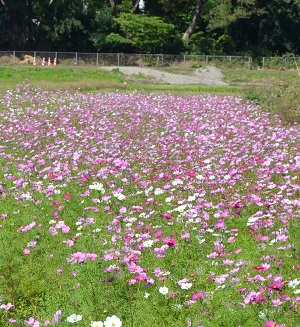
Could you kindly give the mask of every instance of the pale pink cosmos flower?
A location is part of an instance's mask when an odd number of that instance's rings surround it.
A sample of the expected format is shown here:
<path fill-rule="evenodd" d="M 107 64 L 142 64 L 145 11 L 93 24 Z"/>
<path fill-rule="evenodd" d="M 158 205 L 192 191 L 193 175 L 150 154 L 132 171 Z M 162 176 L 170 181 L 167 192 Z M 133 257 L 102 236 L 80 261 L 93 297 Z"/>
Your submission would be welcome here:
<path fill-rule="evenodd" d="M 0 308 L 3 309 L 7 311 L 11 309 L 11 308 L 15 306 L 13 304 L 9 302 L 10 303 L 0 305 Z"/>
<path fill-rule="evenodd" d="M 271 301 L 273 302 L 272 303 L 274 307 L 280 306 L 283 302 L 279 299 L 275 299 Z"/>
<path fill-rule="evenodd" d="M 208 258 L 212 258 L 213 259 L 219 256 L 219 254 L 215 252 L 213 252 L 208 255 L 207 256 Z"/>
<path fill-rule="evenodd" d="M 70 231 L 70 227 L 66 225 L 64 225 L 61 227 L 62 233 L 66 234 Z"/>
<path fill-rule="evenodd" d="M 80 263 L 84 262 L 85 258 L 85 254 L 81 252 L 77 252 L 72 254 L 71 255 L 72 260 L 76 261 Z"/>
<path fill-rule="evenodd" d="M 222 274 L 224 275 L 220 275 L 220 276 L 215 278 L 214 281 L 218 284 L 223 284 L 226 280 L 228 276 L 228 274 Z"/>
<path fill-rule="evenodd" d="M 85 255 L 85 259 L 90 259 L 91 261 L 95 261 L 98 256 L 96 255 L 98 254 L 90 253 L 86 253 Z"/>
<path fill-rule="evenodd" d="M 25 320 L 25 323 L 30 326 L 33 327 L 40 327 L 40 323 L 32 317 L 31 317 L 27 320 Z"/>
<path fill-rule="evenodd" d="M 23 251 L 23 254 L 28 255 L 30 254 L 30 250 L 27 248 L 26 247 Z"/>
<path fill-rule="evenodd" d="M 276 241 L 280 242 L 284 242 L 287 241 L 288 237 L 287 235 L 277 235 L 276 237 Z"/>
<path fill-rule="evenodd" d="M 33 240 L 31 241 L 26 245 L 30 247 L 35 247 L 37 243 L 37 242 Z"/>

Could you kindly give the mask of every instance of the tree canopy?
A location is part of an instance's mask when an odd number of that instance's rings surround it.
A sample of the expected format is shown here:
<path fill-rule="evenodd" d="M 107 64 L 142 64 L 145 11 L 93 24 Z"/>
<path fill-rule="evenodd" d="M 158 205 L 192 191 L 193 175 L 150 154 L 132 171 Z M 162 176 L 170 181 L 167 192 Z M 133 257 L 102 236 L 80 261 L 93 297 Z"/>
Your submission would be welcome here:
<path fill-rule="evenodd" d="M 0 50 L 23 50 L 101 52 L 170 53 L 249 55 L 255 56 L 292 54 L 299 55 L 300 51 L 300 0 L 132 0 L 77 0 L 73 1 L 63 0 L 0 0 Z"/>

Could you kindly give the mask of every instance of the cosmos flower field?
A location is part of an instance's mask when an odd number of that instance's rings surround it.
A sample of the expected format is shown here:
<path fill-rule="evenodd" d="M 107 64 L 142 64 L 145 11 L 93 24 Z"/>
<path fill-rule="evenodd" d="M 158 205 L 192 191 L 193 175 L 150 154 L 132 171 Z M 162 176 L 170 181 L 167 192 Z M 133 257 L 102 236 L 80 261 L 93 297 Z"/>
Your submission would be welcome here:
<path fill-rule="evenodd" d="M 284 126 L 278 117 L 272 117 L 259 107 L 235 97 L 217 96 L 127 93 L 92 94 L 42 91 L 23 84 L 0 99 L 0 326 L 55 326 L 192 327 L 281 327 L 300 326 L 300 268 L 299 251 L 300 229 L 300 129 L 295 126 Z"/>

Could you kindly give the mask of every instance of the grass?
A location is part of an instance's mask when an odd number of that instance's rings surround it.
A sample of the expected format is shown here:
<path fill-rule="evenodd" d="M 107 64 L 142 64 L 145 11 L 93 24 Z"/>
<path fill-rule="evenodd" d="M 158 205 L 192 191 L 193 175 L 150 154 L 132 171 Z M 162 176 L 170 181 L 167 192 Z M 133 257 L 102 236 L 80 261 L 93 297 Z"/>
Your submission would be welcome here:
<path fill-rule="evenodd" d="M 273 114 L 279 114 L 286 123 L 300 123 L 300 103 L 299 94 L 300 80 L 299 76 L 295 70 L 260 70 L 234 69 L 222 68 L 224 79 L 230 86 L 224 86 L 182 85 L 170 85 L 158 84 L 151 80 L 147 79 L 141 74 L 136 75 L 129 79 L 117 69 L 110 72 L 97 68 L 75 67 L 4 66 L 0 68 L 0 94 L 4 94 L 7 89 L 14 89 L 19 83 L 28 82 L 33 86 L 37 86 L 45 89 L 54 91 L 59 89 L 74 92 L 79 89 L 84 92 L 99 92 L 114 91 L 118 90 L 123 91 L 142 91 L 158 93 L 163 92 L 175 92 L 178 94 L 225 94 L 237 96 L 241 96 L 246 99 L 261 105 Z M 180 66 L 177 70 L 175 66 L 164 70 L 175 73 L 190 73 L 193 68 Z"/>
<path fill-rule="evenodd" d="M 4 94 L 8 88 L 15 88 L 19 83 L 27 82 L 34 86 L 54 91 L 58 89 L 65 90 L 69 90 L 73 92 L 79 89 L 82 91 L 107 91 L 124 90 L 124 82 L 127 82 L 126 86 L 126 90 L 130 91 L 139 90 L 143 90 L 153 92 L 170 92 L 172 91 L 184 93 L 205 92 L 218 93 L 222 93 L 226 92 L 232 94 L 237 94 L 241 88 L 237 86 L 229 87 L 215 87 L 190 85 L 186 86 L 168 85 L 156 84 L 155 82 L 145 78 L 142 74 L 134 75 L 130 81 L 117 69 L 113 69 L 111 73 L 100 68 L 66 67 L 38 67 L 26 66 L 24 67 L 0 67 L 0 93 Z"/>
<path fill-rule="evenodd" d="M 0 326 L 72 326 L 71 319 L 77 327 L 102 326 L 97 321 L 106 321 L 106 326 L 120 326 L 120 318 L 123 327 L 162 326 L 246 327 L 277 326 L 294 327 L 300 325 L 298 313 L 300 308 L 299 251 L 299 128 L 285 126 L 276 114 L 277 107 L 286 105 L 286 120 L 296 117 L 298 96 L 296 92 L 298 80 L 291 82 L 290 72 L 285 79 L 279 79 L 271 72 L 272 85 L 216 87 L 196 86 L 177 86 L 128 82 L 118 69 L 110 73 L 91 68 L 2 67 L 0 72 L 3 95 L 0 102 L 0 256 Z M 262 71 L 241 73 L 240 82 L 260 80 Z M 226 78 L 236 84 L 236 72 L 226 71 Z M 228 95 L 244 95 L 252 104 Z M 294 113 L 288 100 L 293 100 Z"/>
<path fill-rule="evenodd" d="M 13 325 L 20 327 L 49 325 L 70 326 L 73 318 L 77 327 L 98 326 L 92 321 L 112 322 L 119 327 L 118 316 L 124 327 L 152 326 L 257 327 L 270 325 L 273 320 L 280 326 L 293 327 L 299 325 L 300 281 L 298 277 L 299 207 L 299 129 L 285 129 L 280 120 L 252 104 L 246 104 L 238 98 L 221 95 L 201 95 L 194 93 L 183 95 L 143 92 L 68 92 L 34 88 L 28 84 L 22 84 L 2 97 L 0 115 L 0 149 L 1 153 L 0 192 L 0 326 L 7 327 Z M 113 72 L 112 79 L 122 82 L 118 72 Z"/>
<path fill-rule="evenodd" d="M 30 66 L 20 67 L 14 66 L 16 67 L 0 67 L 0 92 L 4 94 L 8 88 L 15 88 L 19 83 L 27 82 L 34 86 L 44 89 L 57 90 L 58 88 L 64 90 L 70 90 L 74 91 L 80 89 L 87 91 L 103 89 L 107 89 L 110 90 L 118 88 L 123 81 L 124 77 L 116 72 L 110 73 L 100 69 L 87 68 L 51 67 L 34 67 Z"/>
<path fill-rule="evenodd" d="M 19 84 L 24 82 L 29 83 L 33 86 L 54 91 L 59 90 L 68 90 L 72 92 L 79 90 L 83 92 L 112 92 L 117 90 L 124 91 L 142 91 L 155 93 L 166 92 L 175 92 L 182 95 L 187 94 L 209 94 L 220 95 L 224 94 L 236 96 L 241 96 L 245 99 L 261 105 L 268 111 L 274 115 L 279 115 L 283 121 L 289 124 L 300 124 L 300 97 L 298 92 L 300 85 L 300 78 L 295 70 L 259 70 L 237 69 L 222 68 L 224 79 L 229 85 L 225 86 L 183 85 L 172 85 L 158 84 L 154 81 L 143 76 L 143 74 L 133 75 L 130 79 L 123 74 L 119 69 L 114 69 L 110 72 L 98 68 L 72 67 L 8 66 L 2 66 L 0 69 L 0 94 L 5 94 L 7 89 L 13 89 Z M 174 73 L 185 73 L 189 74 L 193 70 L 190 66 L 168 67 L 159 69 Z"/>

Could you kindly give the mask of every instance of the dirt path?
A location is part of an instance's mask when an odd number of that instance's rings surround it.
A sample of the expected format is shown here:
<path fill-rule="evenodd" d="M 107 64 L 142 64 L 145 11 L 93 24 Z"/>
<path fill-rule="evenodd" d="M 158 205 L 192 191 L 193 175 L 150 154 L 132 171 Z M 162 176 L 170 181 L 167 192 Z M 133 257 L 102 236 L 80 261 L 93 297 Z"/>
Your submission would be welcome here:
<path fill-rule="evenodd" d="M 187 75 L 183 74 L 171 73 L 156 69 L 152 68 L 144 67 L 135 67 L 119 66 L 121 67 L 113 66 L 106 66 L 100 68 L 110 71 L 114 69 L 117 69 L 124 74 L 130 78 L 134 78 L 134 76 L 141 75 L 142 78 L 138 77 L 134 80 L 139 80 L 142 82 L 147 80 L 151 82 L 155 81 L 156 83 L 184 85 L 193 84 L 193 85 L 197 84 L 201 85 L 218 86 L 229 85 L 222 81 L 223 75 L 220 70 L 214 67 L 210 66 L 205 67 L 194 70 L 191 74 Z"/>

